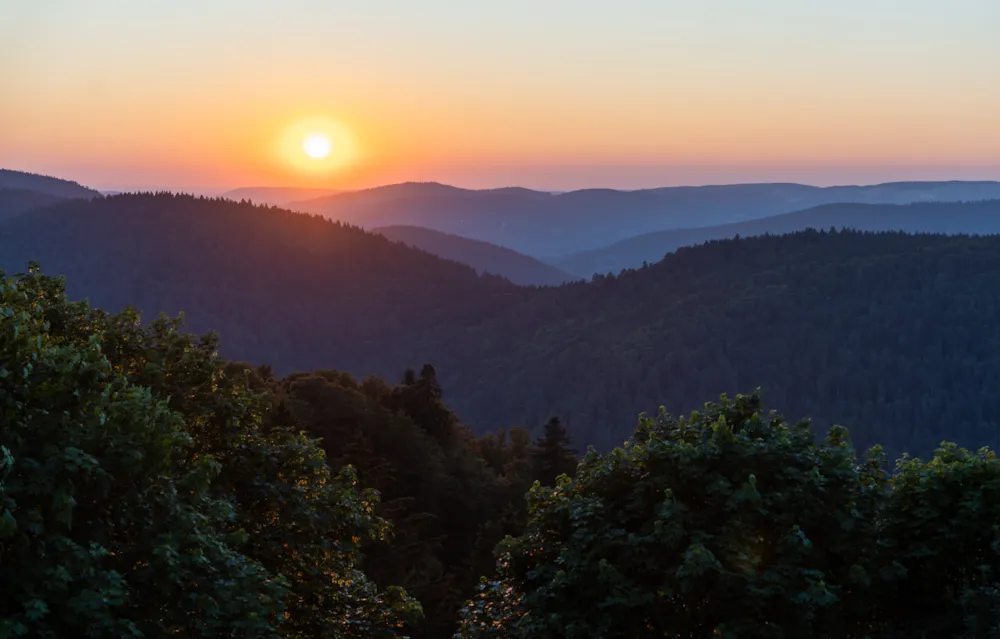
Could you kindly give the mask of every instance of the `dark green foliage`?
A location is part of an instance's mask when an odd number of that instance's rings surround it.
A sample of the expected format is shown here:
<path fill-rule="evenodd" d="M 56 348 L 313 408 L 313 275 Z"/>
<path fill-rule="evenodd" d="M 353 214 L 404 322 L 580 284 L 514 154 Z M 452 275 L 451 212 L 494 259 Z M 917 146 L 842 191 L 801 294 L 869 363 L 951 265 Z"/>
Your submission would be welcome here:
<path fill-rule="evenodd" d="M 111 316 L 66 301 L 61 283 L 33 272 L 23 277 L 0 280 L 0 402 L 4 421 L 0 434 L 0 592 L 0 636 L 61 637 L 70 636 L 125 637 L 181 635 L 191 637 L 390 637 L 415 605 L 399 590 L 378 591 L 358 567 L 363 539 L 384 537 L 387 523 L 374 515 L 376 495 L 358 490 L 350 468 L 336 478 L 313 442 L 268 415 L 269 401 L 248 387 L 246 375 L 215 357 L 215 338 L 194 339 L 177 332 L 177 322 L 161 319 L 142 329 L 134 312 Z"/>
<path fill-rule="evenodd" d="M 574 478 L 561 481 L 555 490 L 536 486 L 529 496 L 529 521 L 524 535 L 501 546 L 500 580 L 464 612 L 463 637 L 603 637 L 860 637 L 849 603 L 866 588 L 865 567 L 874 551 L 871 532 L 881 487 L 878 477 L 856 467 L 845 433 L 835 429 L 824 444 L 816 445 L 806 423 L 787 425 L 778 415 L 762 413 L 756 395 L 723 402 L 680 421 L 665 414 L 642 421 L 633 441 L 605 456 L 589 453 Z M 496 616 L 506 620 L 498 633 L 488 624 Z"/>
<path fill-rule="evenodd" d="M 993 452 L 983 450 L 973 453 L 946 443 L 928 463 L 917 459 L 901 459 L 892 480 L 892 496 L 883 512 L 882 553 L 878 616 L 883 622 L 883 636 L 892 639 L 916 637 L 955 637 L 982 639 L 1000 636 L 1000 462 Z"/>
<path fill-rule="evenodd" d="M 885 455 L 877 447 L 857 461 L 844 429 L 832 428 L 823 443 L 816 443 L 806 422 L 790 425 L 774 412 L 763 413 L 757 394 L 722 401 L 678 420 L 662 412 L 656 419 L 643 419 L 630 442 L 604 456 L 591 449 L 573 477 L 564 478 L 554 489 L 535 486 L 529 495 L 529 516 L 524 533 L 498 545 L 497 579 L 483 579 L 479 595 L 462 608 L 459 639 L 668 637 L 762 639 L 987 639 L 1000 633 L 1000 460 L 990 451 L 971 452 L 945 443 L 929 462 L 903 457 L 891 477 L 885 470 Z"/>
<path fill-rule="evenodd" d="M 362 484 L 377 489 L 382 498 L 375 512 L 393 522 L 391 544 L 367 544 L 364 569 L 377 583 L 402 585 L 423 604 L 425 619 L 406 628 L 415 637 L 447 637 L 454 629 L 457 609 L 472 593 L 480 575 L 493 570 L 492 547 L 506 534 L 518 532 L 524 519 L 522 495 L 531 482 L 530 467 L 522 465 L 502 443 L 496 451 L 493 437 L 478 443 L 443 402 L 433 367 L 425 365 L 418 374 L 408 371 L 400 385 L 390 386 L 376 377 L 359 382 L 346 373 L 327 371 L 293 375 L 281 380 L 260 378 L 259 383 L 269 385 L 281 410 L 319 440 L 334 467 L 349 464 L 357 468 Z M 490 448 L 490 462 L 480 454 Z M 526 444 L 519 452 L 527 460 Z"/>
<path fill-rule="evenodd" d="M 545 424 L 542 434 L 536 442 L 532 454 L 534 466 L 535 478 L 543 484 L 549 486 L 554 485 L 557 477 L 566 474 L 572 474 L 577 465 L 577 453 L 569 447 L 569 438 L 565 428 L 557 417 L 552 417 Z"/>

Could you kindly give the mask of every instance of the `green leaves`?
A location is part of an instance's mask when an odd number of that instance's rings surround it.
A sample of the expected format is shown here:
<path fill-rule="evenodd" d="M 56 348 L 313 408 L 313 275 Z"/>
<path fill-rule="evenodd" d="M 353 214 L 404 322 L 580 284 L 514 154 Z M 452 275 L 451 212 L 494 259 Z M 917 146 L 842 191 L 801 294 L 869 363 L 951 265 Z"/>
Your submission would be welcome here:
<path fill-rule="evenodd" d="M 372 515 L 374 496 L 360 490 L 349 471 L 334 477 L 316 443 L 300 435 L 292 425 L 267 425 L 270 399 L 251 389 L 246 375 L 227 375 L 213 336 L 197 339 L 179 332 L 179 322 L 162 318 L 142 328 L 131 310 L 115 317 L 66 300 L 61 281 L 43 277 L 34 266 L 28 275 L 0 281 L 0 367 L 9 374 L 0 378 L 0 590 L 0 637 L 143 637 L 158 636 L 268 638 L 394 636 L 400 619 L 416 610 L 416 603 L 397 590 L 380 591 L 360 570 L 360 539 L 384 536 L 385 523 Z"/>

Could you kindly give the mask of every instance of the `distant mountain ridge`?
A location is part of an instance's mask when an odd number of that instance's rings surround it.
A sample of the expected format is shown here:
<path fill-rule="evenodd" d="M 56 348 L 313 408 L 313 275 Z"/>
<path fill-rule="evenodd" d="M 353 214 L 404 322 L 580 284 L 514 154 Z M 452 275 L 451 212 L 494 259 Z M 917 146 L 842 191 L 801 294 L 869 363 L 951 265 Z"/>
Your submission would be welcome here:
<path fill-rule="evenodd" d="M 63 198 L 87 198 L 102 197 L 101 192 L 81 185 L 77 182 L 49 176 L 8 169 L 0 169 L 0 188 L 7 189 L 27 190 Z"/>
<path fill-rule="evenodd" d="M 818 187 L 788 183 L 653 188 L 641 190 L 587 189 L 555 194 L 516 187 L 475 191 L 436 183 L 402 183 L 290 203 L 288 207 L 369 228 L 400 225 L 418 226 L 507 247 L 543 260 L 580 251 L 598 249 L 608 244 L 653 231 L 713 226 L 778 215 L 825 204 L 846 202 L 902 204 L 918 201 L 965 201 L 1000 198 L 1000 182 L 950 182 L 905 182 L 863 186 Z"/>
<path fill-rule="evenodd" d="M 388 238 L 473 267 L 480 273 L 490 273 L 504 277 L 517 285 L 558 285 L 578 278 L 534 258 L 504 247 L 478 240 L 474 240 L 421 227 L 403 225 L 376 228 L 372 230 Z"/>
<path fill-rule="evenodd" d="M 708 241 L 771 234 L 785 234 L 809 229 L 847 228 L 865 231 L 902 231 L 912 233 L 974 234 L 1000 234 L 1000 199 L 971 202 L 922 202 L 907 204 L 829 204 L 795 212 L 737 223 L 700 228 L 668 230 L 644 234 L 618 242 L 603 248 L 550 259 L 551 263 L 573 274 L 587 278 L 596 273 L 617 273 L 623 269 L 640 267 L 643 262 L 654 263 L 662 260 L 665 254 L 684 246 L 691 246 Z"/>

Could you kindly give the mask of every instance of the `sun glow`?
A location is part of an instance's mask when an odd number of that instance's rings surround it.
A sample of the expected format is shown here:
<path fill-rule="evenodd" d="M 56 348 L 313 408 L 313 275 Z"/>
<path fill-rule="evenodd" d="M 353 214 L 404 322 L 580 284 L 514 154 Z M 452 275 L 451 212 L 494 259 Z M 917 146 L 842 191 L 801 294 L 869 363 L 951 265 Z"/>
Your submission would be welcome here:
<path fill-rule="evenodd" d="M 328 118 L 319 117 L 301 119 L 283 131 L 277 145 L 277 154 L 284 163 L 299 172 L 320 175 L 331 174 L 346 169 L 357 160 L 358 152 L 350 131 L 340 123 Z"/>
<path fill-rule="evenodd" d="M 317 159 L 321 159 L 326 157 L 330 154 L 332 147 L 332 142 L 325 134 L 319 133 L 312 133 L 302 141 L 302 149 L 310 158 Z"/>

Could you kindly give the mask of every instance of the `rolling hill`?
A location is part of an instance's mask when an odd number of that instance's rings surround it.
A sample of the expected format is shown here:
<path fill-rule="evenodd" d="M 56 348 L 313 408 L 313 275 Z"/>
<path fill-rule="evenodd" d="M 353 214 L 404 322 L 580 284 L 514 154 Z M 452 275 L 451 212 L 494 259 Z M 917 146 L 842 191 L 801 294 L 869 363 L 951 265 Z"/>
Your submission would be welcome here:
<path fill-rule="evenodd" d="M 716 395 L 762 387 L 767 404 L 790 415 L 811 415 L 820 429 L 838 422 L 849 427 L 859 447 L 882 441 L 892 451 L 926 452 L 945 437 L 973 447 L 995 441 L 1000 423 L 1000 259 L 1000 238 L 817 231 L 712 242 L 679 250 L 654 265 L 610 277 L 549 288 L 522 287 L 359 229 L 312 216 L 221 200 L 157 194 L 70 201 L 0 223 L 0 268 L 22 271 L 28 259 L 39 260 L 47 273 L 69 275 L 69 294 L 112 310 L 131 304 L 147 313 L 184 311 L 192 331 L 219 330 L 224 356 L 273 365 L 277 372 L 330 368 L 397 378 L 403 369 L 433 362 L 450 405 L 478 432 L 512 424 L 536 428 L 552 415 L 563 417 L 578 447 L 616 445 L 628 435 L 639 411 L 687 410 Z"/>
<path fill-rule="evenodd" d="M 392 240 L 424 250 L 430 253 L 471 266 L 479 273 L 490 273 L 504 277 L 516 284 L 548 286 L 561 284 L 578 278 L 540 261 L 512 250 L 482 241 L 473 240 L 420 227 L 408 226 L 388 226 L 372 230 Z"/>
<path fill-rule="evenodd" d="M 1000 198 L 1000 182 L 906 182 L 869 186 L 817 187 L 794 184 L 752 184 L 694 187 L 672 187 L 632 191 L 589 189 L 555 194 L 519 188 L 468 190 L 435 183 L 413 183 L 399 184 L 291 203 L 288 208 L 322 215 L 369 229 L 395 225 L 413 225 L 501 245 L 543 260 L 553 256 L 601 248 L 611 243 L 648 232 L 726 224 L 797 211 L 824 204 L 846 202 L 899 204 L 920 201 L 956 201 Z"/>
<path fill-rule="evenodd" d="M 264 204 L 276 206 L 286 206 L 292 202 L 307 199 L 311 199 L 343 193 L 344 190 L 321 188 L 285 187 L 245 187 L 235 189 L 222 193 L 220 197 L 237 201 L 246 199 L 258 204 Z"/>
<path fill-rule="evenodd" d="M 0 189 L 8 189 L 27 190 L 62 198 L 87 198 L 102 197 L 98 191 L 82 186 L 76 182 L 59 178 L 6 169 L 0 169 Z"/>
<path fill-rule="evenodd" d="M 877 231 L 898 230 L 912 233 L 975 234 L 1000 234 L 1000 199 L 974 202 L 919 203 L 900 205 L 848 204 L 825 205 L 802 211 L 743 222 L 702 228 L 669 230 L 645 234 L 618 242 L 598 250 L 587 251 L 551 259 L 552 263 L 569 272 L 588 278 L 595 273 L 617 273 L 623 269 L 639 267 L 642 263 L 659 261 L 665 254 L 683 246 L 690 246 L 713 240 L 769 234 L 784 234 L 808 229 L 849 228 L 858 230 Z"/>
<path fill-rule="evenodd" d="M 61 202 L 67 199 L 25 189 L 18 189 L 0 188 L 0 221 L 19 215 L 29 211 Z"/>

